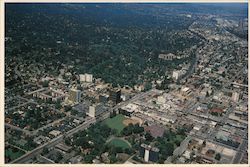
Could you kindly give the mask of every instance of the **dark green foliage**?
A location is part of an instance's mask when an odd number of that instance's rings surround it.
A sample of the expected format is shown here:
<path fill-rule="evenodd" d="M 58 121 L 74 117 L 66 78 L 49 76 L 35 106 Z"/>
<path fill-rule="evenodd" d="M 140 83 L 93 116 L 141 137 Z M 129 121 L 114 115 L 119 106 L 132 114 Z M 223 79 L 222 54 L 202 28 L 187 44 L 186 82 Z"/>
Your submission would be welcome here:
<path fill-rule="evenodd" d="M 49 153 L 49 151 L 47 147 L 44 147 L 43 150 L 42 155 L 45 155 Z"/>
<path fill-rule="evenodd" d="M 96 123 L 97 124 L 93 125 L 86 130 L 80 132 L 73 135 L 73 145 L 84 148 L 84 149 L 91 148 L 92 148 L 92 152 L 91 150 L 90 155 L 88 155 L 85 161 L 89 162 L 88 163 L 93 160 L 92 158 L 96 156 L 101 154 L 103 151 L 107 150 L 105 143 L 108 137 L 112 134 L 112 130 L 104 124 Z M 92 142 L 93 144 L 90 143 Z"/>
<path fill-rule="evenodd" d="M 146 141 L 151 142 L 152 142 L 154 138 L 153 139 L 153 135 L 152 137 L 151 134 L 147 132 L 146 133 L 145 135 Z"/>
<path fill-rule="evenodd" d="M 218 152 L 215 156 L 215 159 L 219 161 L 221 158 L 220 152 L 219 154 Z"/>
<path fill-rule="evenodd" d="M 6 56 L 8 61 L 12 55 L 20 57 L 30 64 L 46 64 L 43 68 L 48 73 L 54 75 L 58 75 L 58 69 L 62 68 L 62 63 L 75 65 L 73 71 L 77 71 L 77 73 L 91 73 L 96 77 L 100 77 L 107 82 L 117 85 L 126 85 L 133 86 L 136 84 L 146 83 L 146 89 L 151 89 L 151 81 L 156 80 L 165 75 L 166 68 L 172 68 L 185 60 L 167 61 L 160 61 L 158 58 L 159 53 L 177 53 L 197 44 L 201 39 L 180 34 L 185 32 L 194 19 L 183 16 L 175 15 L 166 15 L 167 6 L 161 10 L 150 5 L 144 6 L 140 12 L 136 12 L 133 8 L 137 9 L 137 7 L 128 8 L 122 5 L 117 14 L 117 7 L 111 6 L 112 10 L 105 8 L 96 8 L 95 5 L 90 5 L 83 10 L 80 6 L 71 7 L 63 5 L 44 5 L 37 6 L 33 5 L 22 6 L 8 6 L 6 26 L 10 31 L 6 31 L 6 35 L 13 38 L 12 42 L 7 42 Z M 64 80 L 75 80 L 75 75 Z M 28 7 L 32 7 L 32 15 Z M 59 11 L 57 15 L 52 14 L 56 11 Z M 74 60 L 79 58 L 79 63 Z"/>
<path fill-rule="evenodd" d="M 139 126 L 139 124 L 134 124 L 136 125 L 130 124 L 122 130 L 122 135 L 128 136 L 134 133 L 134 134 L 138 134 L 143 132 L 144 130 L 144 128 Z"/>

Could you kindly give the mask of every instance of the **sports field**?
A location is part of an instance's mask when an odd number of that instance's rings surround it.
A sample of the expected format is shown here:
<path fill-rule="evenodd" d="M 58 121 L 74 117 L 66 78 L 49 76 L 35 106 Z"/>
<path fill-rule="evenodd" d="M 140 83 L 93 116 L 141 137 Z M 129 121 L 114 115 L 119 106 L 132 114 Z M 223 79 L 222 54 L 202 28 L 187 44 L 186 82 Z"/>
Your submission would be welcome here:
<path fill-rule="evenodd" d="M 112 139 L 109 143 L 109 145 L 112 145 L 116 147 L 121 147 L 125 149 L 126 148 L 130 148 L 129 144 L 125 141 L 121 139 L 115 138 L 116 139 Z"/>
<path fill-rule="evenodd" d="M 106 119 L 104 122 L 106 125 L 112 129 L 118 130 L 117 131 L 119 134 L 123 129 L 125 126 L 123 123 L 123 120 L 127 119 L 121 114 L 116 115 L 115 117 Z"/>
<path fill-rule="evenodd" d="M 123 124 L 126 126 L 130 125 L 128 124 L 134 124 L 132 125 L 139 124 L 141 123 L 137 120 L 133 119 L 128 118 L 130 119 L 127 119 L 123 120 Z"/>

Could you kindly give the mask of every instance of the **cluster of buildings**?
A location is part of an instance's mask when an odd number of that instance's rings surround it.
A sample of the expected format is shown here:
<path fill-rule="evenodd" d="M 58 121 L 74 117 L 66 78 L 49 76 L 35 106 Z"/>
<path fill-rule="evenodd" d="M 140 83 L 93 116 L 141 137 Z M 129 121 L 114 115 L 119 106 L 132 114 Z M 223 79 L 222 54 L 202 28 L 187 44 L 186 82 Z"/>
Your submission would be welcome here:
<path fill-rule="evenodd" d="M 230 33 L 217 30 L 231 24 L 217 20 L 218 25 L 211 26 L 205 16 L 204 20 L 196 21 L 189 27 L 190 34 L 196 33 L 203 38 L 204 46 L 198 48 L 194 47 L 196 57 L 195 64 L 188 63 L 180 65 L 170 76 L 175 82 L 168 85 L 168 90 L 161 91 L 154 89 L 141 93 L 144 89 L 144 85 L 136 85 L 132 88 L 128 87 L 113 87 L 109 84 L 102 82 L 100 78 L 94 78 L 92 74 L 75 74 L 70 66 L 63 66 L 58 77 L 47 75 L 40 78 L 28 73 L 29 81 L 33 83 L 14 88 L 16 92 L 22 90 L 22 97 L 14 97 L 11 91 L 7 91 L 7 100 L 9 104 L 5 112 L 5 122 L 8 129 L 6 135 L 8 140 L 14 136 L 11 128 L 22 132 L 19 144 L 25 146 L 27 137 L 32 137 L 34 143 L 38 146 L 48 142 L 54 138 L 72 133 L 83 127 L 87 128 L 98 119 L 103 120 L 117 107 L 119 113 L 138 121 L 140 125 L 149 124 L 143 129 L 155 138 L 162 137 L 166 129 L 170 129 L 174 131 L 181 127 L 185 127 L 187 136 L 175 150 L 172 157 L 168 158 L 165 163 L 240 163 L 245 157 L 248 139 L 246 132 L 248 128 L 248 89 L 247 76 L 248 72 L 247 65 L 248 56 L 247 49 L 247 42 Z M 159 148 L 153 147 L 149 144 L 142 143 L 137 153 L 145 163 L 153 163 L 159 161 Z M 34 110 L 34 114 L 39 115 L 44 108 L 40 103 L 49 105 L 46 121 L 40 120 L 41 127 L 33 128 L 29 131 L 29 126 L 21 121 L 34 121 L 33 117 L 25 120 L 26 111 Z M 160 54 L 157 58 L 165 60 L 172 60 L 184 58 L 188 56 L 178 56 L 170 54 Z M 55 147 L 58 152 L 64 152 L 67 156 L 72 148 L 60 142 Z M 16 81 L 23 76 L 19 71 L 22 67 L 14 68 Z M 73 163 L 82 161 L 82 157 L 78 156 L 67 158 Z M 182 77 L 190 72 L 189 78 L 183 81 Z M 12 75 L 13 71 L 8 68 L 6 76 Z M 42 156 L 39 157 L 47 162 L 51 162 Z M 190 73 L 191 65 L 195 68 Z M 242 30 L 242 22 L 238 26 Z M 102 159 L 107 157 L 105 152 Z M 34 99 L 41 99 L 37 103 Z M 50 153 L 52 160 L 54 153 Z M 39 76 L 44 72 L 40 71 Z M 96 164 L 99 159 L 95 159 Z M 15 66 L 11 63 L 10 67 Z"/>
<path fill-rule="evenodd" d="M 145 162 L 149 162 L 149 161 L 153 162 L 157 162 L 157 161 L 159 158 L 159 149 L 155 147 L 153 147 L 149 146 L 151 145 L 141 144 L 140 149 L 140 154 L 139 156 L 143 158 Z"/>
<path fill-rule="evenodd" d="M 44 88 L 43 88 L 27 93 L 27 95 L 31 95 L 36 98 L 38 98 L 45 101 L 50 101 L 55 102 L 60 101 L 64 101 L 66 96 L 65 92 L 63 92 L 59 90 L 50 89 Z"/>

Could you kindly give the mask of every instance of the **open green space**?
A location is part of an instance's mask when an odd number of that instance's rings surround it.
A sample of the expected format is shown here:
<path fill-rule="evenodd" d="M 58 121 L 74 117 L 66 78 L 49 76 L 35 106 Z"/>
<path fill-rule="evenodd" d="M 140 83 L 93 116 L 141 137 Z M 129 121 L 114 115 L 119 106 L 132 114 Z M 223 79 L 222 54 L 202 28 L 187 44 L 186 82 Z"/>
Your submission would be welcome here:
<path fill-rule="evenodd" d="M 131 147 L 128 145 L 128 143 L 121 139 L 116 138 L 112 140 L 109 142 L 109 145 L 112 145 L 116 147 L 120 147 L 124 149 L 129 148 Z"/>
<path fill-rule="evenodd" d="M 20 150 L 16 148 L 15 148 L 10 147 L 6 149 L 5 152 L 5 157 L 10 158 L 10 161 L 12 161 L 25 154 L 25 152 Z"/>
<path fill-rule="evenodd" d="M 116 115 L 115 117 L 106 119 L 104 122 L 109 128 L 117 130 L 118 133 L 120 133 L 125 127 L 124 123 L 123 125 L 123 120 L 127 118 L 124 117 L 124 115 L 120 114 Z"/>

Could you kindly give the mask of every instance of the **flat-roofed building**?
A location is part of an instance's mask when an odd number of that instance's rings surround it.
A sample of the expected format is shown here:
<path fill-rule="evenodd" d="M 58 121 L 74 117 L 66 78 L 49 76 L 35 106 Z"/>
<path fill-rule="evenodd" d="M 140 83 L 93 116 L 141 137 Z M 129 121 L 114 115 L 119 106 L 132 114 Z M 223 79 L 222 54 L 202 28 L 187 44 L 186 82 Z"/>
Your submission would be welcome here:
<path fill-rule="evenodd" d="M 172 60 L 177 58 L 177 56 L 171 53 L 167 53 L 169 54 L 159 54 L 158 58 L 160 59 L 167 60 Z"/>
<path fill-rule="evenodd" d="M 83 82 L 87 82 L 92 83 L 93 81 L 93 76 L 94 75 L 90 74 L 84 73 L 86 74 L 80 74 L 80 81 Z"/>
<path fill-rule="evenodd" d="M 57 130 L 53 130 L 49 132 L 49 135 L 51 135 L 55 137 L 61 134 L 61 132 Z"/>
<path fill-rule="evenodd" d="M 145 162 L 150 162 L 148 161 L 156 162 L 158 160 L 159 156 L 159 149 L 155 147 L 151 147 L 150 145 L 147 145 L 143 143 L 143 145 L 142 143 L 139 151 L 139 156 L 143 158 Z"/>
<path fill-rule="evenodd" d="M 99 102 L 103 103 L 107 103 L 109 98 L 109 95 L 107 94 L 103 94 L 99 95 Z"/>
<path fill-rule="evenodd" d="M 109 110 L 108 109 L 108 108 L 103 105 L 104 104 L 99 103 L 98 104 L 94 104 L 90 106 L 89 107 L 89 112 L 87 114 L 88 116 L 93 117 L 97 117 L 101 114 Z"/>
<path fill-rule="evenodd" d="M 71 89 L 69 93 L 69 99 L 71 102 L 78 103 L 80 102 L 81 95 L 81 91 L 76 89 Z"/>
<path fill-rule="evenodd" d="M 240 99 L 240 93 L 238 92 L 233 92 L 232 95 L 232 101 L 234 102 L 238 102 Z"/>
<path fill-rule="evenodd" d="M 120 102 L 121 102 L 121 90 L 117 88 L 115 89 L 111 89 L 109 93 L 109 98 L 112 102 L 116 104 Z"/>
<path fill-rule="evenodd" d="M 190 88 L 186 87 L 182 87 L 180 92 L 182 92 L 180 93 L 184 96 L 188 96 L 191 95 L 192 91 Z"/>

